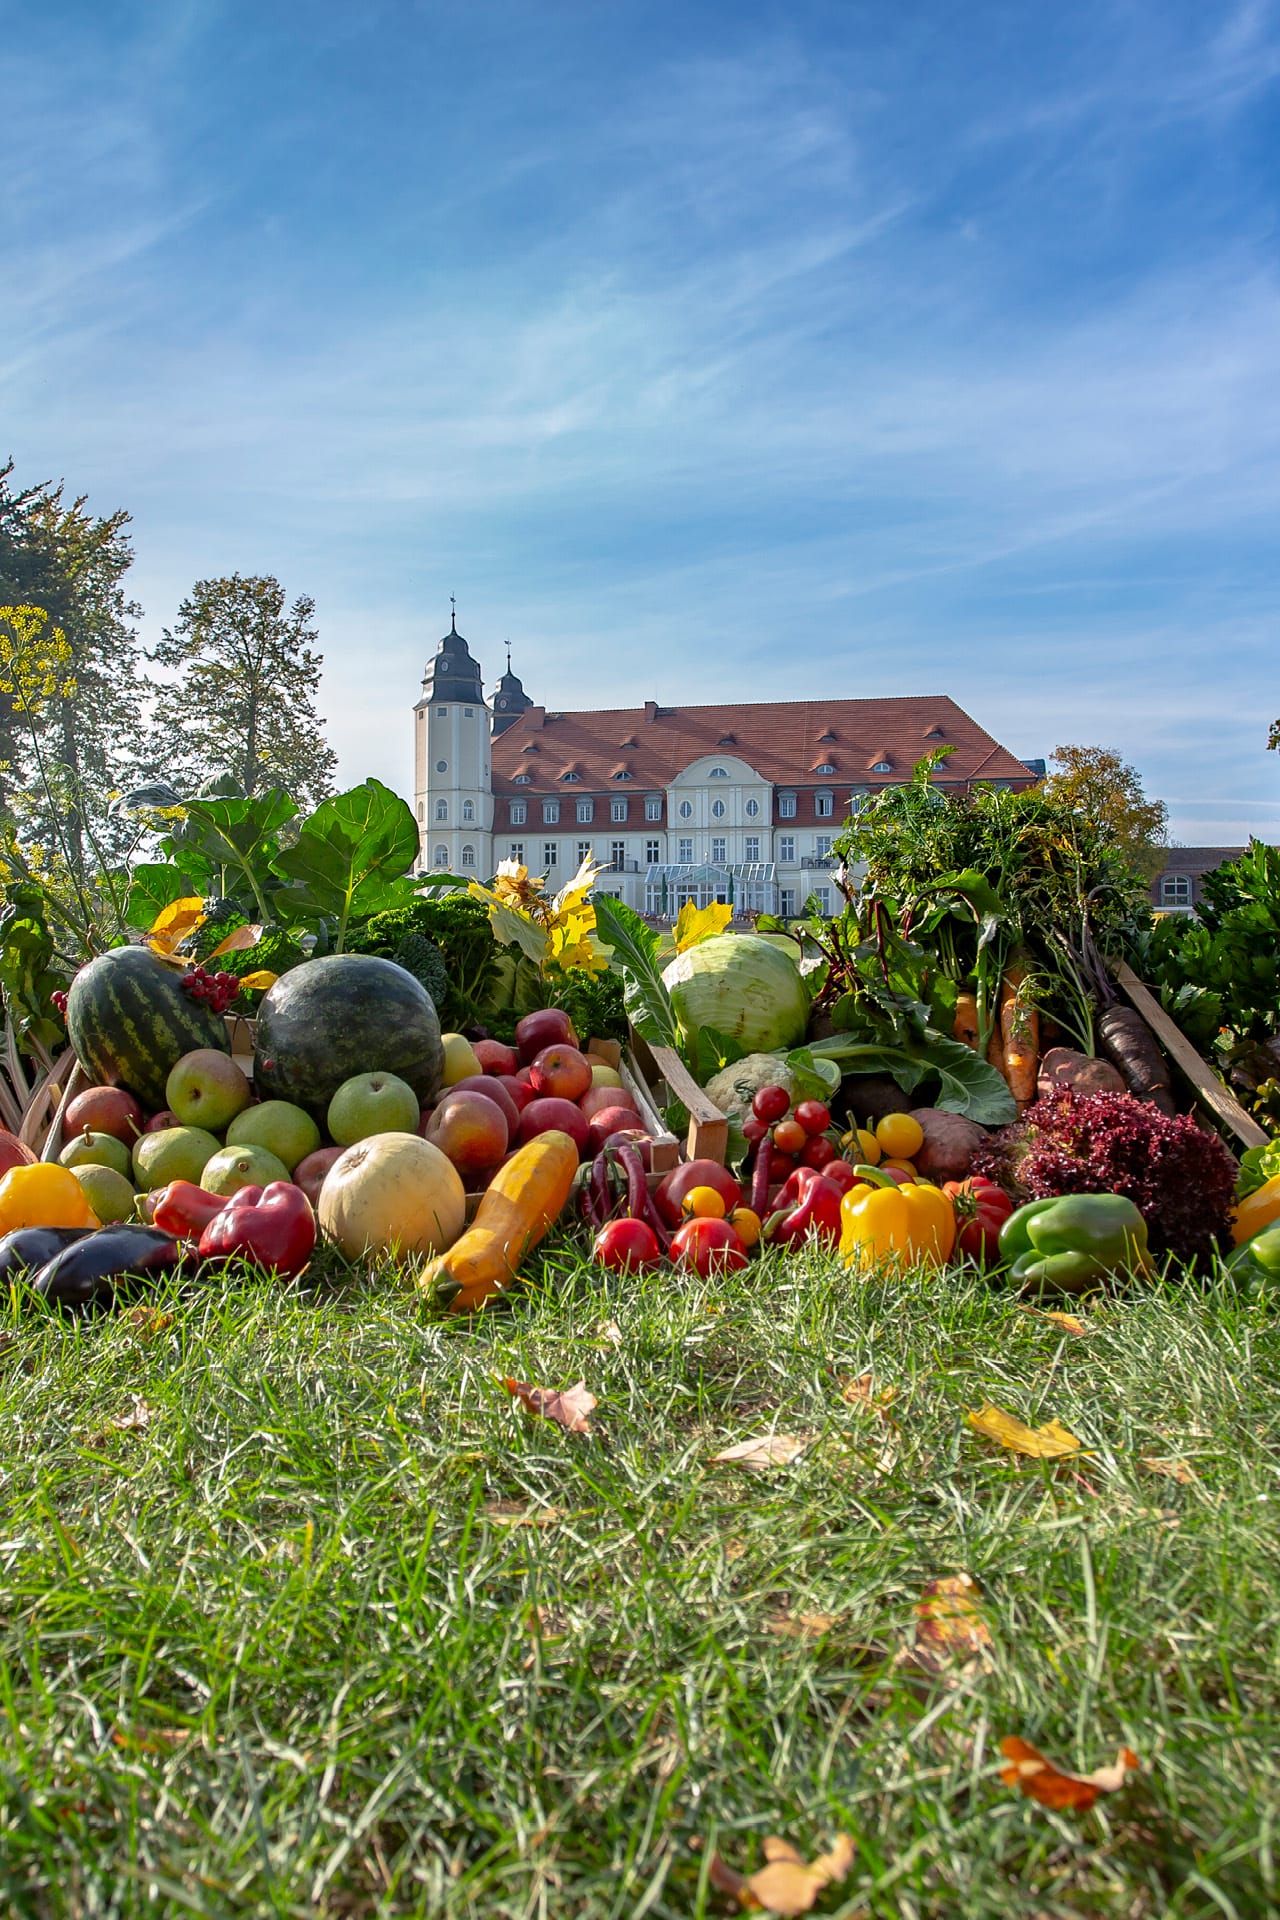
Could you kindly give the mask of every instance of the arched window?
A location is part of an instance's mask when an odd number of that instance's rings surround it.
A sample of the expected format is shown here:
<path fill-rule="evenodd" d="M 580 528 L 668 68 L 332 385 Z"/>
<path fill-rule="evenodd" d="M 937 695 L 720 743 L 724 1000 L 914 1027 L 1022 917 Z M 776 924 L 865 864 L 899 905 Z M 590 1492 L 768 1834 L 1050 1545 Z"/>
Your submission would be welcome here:
<path fill-rule="evenodd" d="M 890 762 L 882 760 L 874 763 L 870 770 L 878 774 L 886 774 L 892 772 L 892 766 Z"/>
<path fill-rule="evenodd" d="M 475 817 L 474 803 L 469 799 L 463 801 L 462 806 L 462 817 L 464 822 L 473 822 Z"/>
<path fill-rule="evenodd" d="M 727 771 L 724 767 L 716 766 L 709 770 L 708 778 L 713 779 L 728 779 Z"/>
<path fill-rule="evenodd" d="M 464 868 L 473 868 L 475 864 L 475 848 L 470 845 L 465 845 L 462 849 L 461 863 Z"/>
<path fill-rule="evenodd" d="M 835 773 L 836 769 L 833 763 L 827 762 L 822 762 L 813 770 L 819 775 L 831 775 Z"/>
<path fill-rule="evenodd" d="M 447 871 L 449 863 L 448 847 L 439 844 L 434 850 L 433 862 L 435 870 L 440 872 Z"/>
<path fill-rule="evenodd" d="M 435 804 L 435 819 L 439 822 L 447 821 L 448 817 L 448 804 L 446 800 L 442 799 L 438 799 Z"/>

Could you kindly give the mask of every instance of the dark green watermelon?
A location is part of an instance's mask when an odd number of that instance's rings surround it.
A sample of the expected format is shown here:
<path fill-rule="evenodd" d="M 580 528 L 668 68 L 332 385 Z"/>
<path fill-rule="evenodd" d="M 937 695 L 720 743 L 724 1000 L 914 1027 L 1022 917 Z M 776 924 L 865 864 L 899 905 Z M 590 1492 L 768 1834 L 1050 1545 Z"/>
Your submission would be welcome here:
<path fill-rule="evenodd" d="M 264 996 L 257 1013 L 255 1083 L 262 1096 L 286 1099 L 306 1109 L 323 1125 L 332 1094 L 350 1077 L 373 1071 L 391 1072 L 411 1085 L 423 1105 L 435 1096 L 443 1079 L 443 1051 L 438 1018 L 430 995 L 414 976 L 393 961 L 368 955 L 344 954 L 313 959 L 283 974 Z"/>
<path fill-rule="evenodd" d="M 68 1036 L 79 1063 L 95 1084 L 115 1084 L 129 1089 L 150 1110 L 164 1108 L 167 1076 L 178 1060 L 192 1050 L 210 1048 L 229 1051 L 225 1021 L 182 988 L 183 975 L 160 960 L 145 946 L 126 946 L 102 954 L 80 970 L 70 986 L 66 1016 Z"/>

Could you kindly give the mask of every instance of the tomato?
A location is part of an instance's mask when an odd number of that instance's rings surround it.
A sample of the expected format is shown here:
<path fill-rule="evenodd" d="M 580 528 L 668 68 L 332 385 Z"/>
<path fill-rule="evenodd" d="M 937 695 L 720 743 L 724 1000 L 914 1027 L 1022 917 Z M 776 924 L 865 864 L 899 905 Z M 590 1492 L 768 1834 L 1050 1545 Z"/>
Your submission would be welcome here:
<path fill-rule="evenodd" d="M 759 1242 L 762 1229 L 762 1223 L 759 1217 L 751 1208 L 744 1206 L 735 1208 L 728 1218 L 728 1224 L 734 1228 L 745 1246 L 749 1249 Z"/>
<path fill-rule="evenodd" d="M 875 1128 L 876 1140 L 885 1154 L 893 1159 L 907 1159 L 919 1150 L 924 1140 L 923 1128 L 909 1114 L 896 1113 L 885 1116 Z"/>
<path fill-rule="evenodd" d="M 784 1182 L 796 1168 L 798 1162 L 792 1155 L 774 1151 L 771 1162 L 771 1186 Z"/>
<path fill-rule="evenodd" d="M 773 1141 L 776 1148 L 786 1154 L 797 1156 L 803 1151 L 808 1135 L 796 1119 L 790 1118 L 780 1121 L 773 1129 Z"/>
<path fill-rule="evenodd" d="M 691 1189 L 685 1195 L 682 1202 L 682 1211 L 685 1217 L 723 1219 L 728 1211 L 723 1195 L 715 1188 L 703 1185 Z"/>
<path fill-rule="evenodd" d="M 631 1219 L 619 1219 L 607 1223 L 597 1235 L 593 1245 L 592 1257 L 595 1264 L 617 1273 L 633 1273 L 649 1270 L 661 1264 L 661 1250 L 656 1235 L 647 1223 Z"/>
<path fill-rule="evenodd" d="M 842 1158 L 833 1158 L 821 1169 L 823 1176 L 839 1188 L 842 1194 L 863 1183 L 859 1178 L 852 1164 Z"/>
<path fill-rule="evenodd" d="M 818 1133 L 809 1138 L 801 1155 L 801 1163 L 812 1168 L 822 1170 L 837 1157 L 836 1149 L 832 1142 L 822 1134 Z"/>
<path fill-rule="evenodd" d="M 657 1211 L 665 1224 L 675 1227 L 681 1223 L 684 1198 L 694 1187 L 707 1186 L 714 1188 L 722 1197 L 727 1212 L 741 1203 L 742 1193 L 739 1183 L 717 1162 L 706 1158 L 680 1164 L 664 1176 L 654 1195 Z"/>
<path fill-rule="evenodd" d="M 756 1145 L 765 1137 L 769 1130 L 769 1123 L 752 1113 L 745 1120 L 742 1127 L 743 1135 L 749 1144 Z"/>
<path fill-rule="evenodd" d="M 791 1101 L 786 1089 L 776 1085 L 767 1085 L 757 1090 L 752 1103 L 752 1110 L 755 1116 L 769 1125 L 782 1119 L 790 1110 Z"/>
<path fill-rule="evenodd" d="M 1014 1211 L 1014 1201 L 999 1186 L 983 1177 L 977 1176 L 962 1181 L 945 1183 L 943 1191 L 953 1202 L 958 1226 L 957 1243 L 959 1250 L 981 1264 L 996 1263 L 999 1258 L 999 1236 L 1001 1227 Z"/>
<path fill-rule="evenodd" d="M 747 1250 L 740 1236 L 727 1220 L 695 1219 L 688 1222 L 674 1234 L 671 1244 L 672 1258 L 680 1265 L 692 1269 L 703 1279 L 712 1273 L 743 1268 L 748 1264 Z"/>
<path fill-rule="evenodd" d="M 908 1159 L 895 1157 L 884 1159 L 880 1164 L 880 1170 L 886 1173 L 904 1173 L 909 1181 L 914 1181 L 918 1178 L 916 1166 Z"/>
<path fill-rule="evenodd" d="M 794 1117 L 807 1134 L 813 1136 L 824 1133 L 831 1123 L 830 1111 L 826 1104 L 817 1100 L 805 1100 L 796 1107 Z"/>

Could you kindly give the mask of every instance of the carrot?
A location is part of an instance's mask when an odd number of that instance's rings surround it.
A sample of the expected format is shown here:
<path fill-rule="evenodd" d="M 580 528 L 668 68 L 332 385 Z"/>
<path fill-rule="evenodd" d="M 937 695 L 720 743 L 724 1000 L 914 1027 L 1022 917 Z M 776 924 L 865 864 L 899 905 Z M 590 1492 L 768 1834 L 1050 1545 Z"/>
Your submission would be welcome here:
<path fill-rule="evenodd" d="M 1000 997 L 1000 1028 L 1003 1044 L 1005 1074 L 1011 1093 L 1020 1106 L 1030 1103 L 1036 1096 L 1037 1069 L 1039 1050 L 1039 1014 L 1025 996 L 1025 971 L 1015 965 L 1006 971 Z"/>
<path fill-rule="evenodd" d="M 989 1064 L 996 1068 L 1003 1078 L 1006 1074 L 1003 1038 L 998 1020 L 993 1026 L 987 1048 L 986 1057 Z"/>
<path fill-rule="evenodd" d="M 973 1050 L 977 1050 L 979 1033 L 979 1019 L 976 996 L 970 993 L 960 993 L 957 998 L 953 1028 L 954 1037 Z"/>

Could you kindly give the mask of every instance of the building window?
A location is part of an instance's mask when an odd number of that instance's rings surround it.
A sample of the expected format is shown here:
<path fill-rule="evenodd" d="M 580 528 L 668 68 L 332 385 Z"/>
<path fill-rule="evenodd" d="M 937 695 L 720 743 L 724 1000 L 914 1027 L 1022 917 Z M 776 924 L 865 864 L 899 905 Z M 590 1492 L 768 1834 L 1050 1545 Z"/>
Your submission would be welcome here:
<path fill-rule="evenodd" d="M 474 717 L 474 710 L 470 706 L 463 709 L 464 718 L 465 717 L 469 718 Z"/>
<path fill-rule="evenodd" d="M 747 863 L 760 862 L 760 838 L 755 836 L 749 836 L 745 838 L 744 849 L 744 858 Z"/>
<path fill-rule="evenodd" d="M 447 706 L 439 706 L 435 711 L 436 717 L 441 718 L 448 717 L 449 710 Z"/>
<path fill-rule="evenodd" d="M 829 887 L 820 886 L 813 889 L 813 896 L 817 904 L 818 909 L 822 917 L 827 918 L 831 915 L 831 892 Z"/>
<path fill-rule="evenodd" d="M 780 912 L 782 917 L 787 918 L 794 917 L 796 910 L 796 896 L 795 889 L 783 887 L 780 891 Z"/>
<path fill-rule="evenodd" d="M 425 803 L 419 801 L 417 810 L 419 823 L 425 823 Z"/>
<path fill-rule="evenodd" d="M 718 799 L 713 802 L 711 812 L 716 819 L 723 819 L 726 810 L 724 801 Z"/>
<path fill-rule="evenodd" d="M 645 842 L 645 856 L 647 864 L 659 864 L 661 855 L 660 842 L 652 839 Z"/>
<path fill-rule="evenodd" d="M 590 841 L 581 841 L 577 841 L 577 862 L 579 866 L 591 856 L 592 850 Z"/>
<path fill-rule="evenodd" d="M 462 866 L 465 868 L 472 868 L 476 865 L 475 858 L 475 850 L 473 846 L 468 844 L 463 846 L 462 851 Z"/>
<path fill-rule="evenodd" d="M 542 818 L 544 824 L 558 824 L 560 816 L 560 806 L 558 800 L 544 800 L 542 807 Z"/>
<path fill-rule="evenodd" d="M 815 839 L 815 854 L 818 859 L 825 859 L 830 856 L 832 845 L 832 835 L 818 835 Z"/>
<path fill-rule="evenodd" d="M 678 811 L 681 818 L 686 820 L 690 818 L 693 810 L 691 802 L 686 799 L 680 803 Z"/>
<path fill-rule="evenodd" d="M 625 864 L 626 851 L 625 842 L 621 840 L 612 840 L 611 845 L 611 865 L 615 868 L 621 870 Z"/>
<path fill-rule="evenodd" d="M 1165 875 L 1161 881 L 1161 906 L 1165 908 L 1188 908 L 1191 904 L 1191 882 L 1189 874 Z"/>
<path fill-rule="evenodd" d="M 568 769 L 559 776 L 561 781 L 567 783 L 576 783 L 580 782 L 581 777 L 578 773 Z"/>
<path fill-rule="evenodd" d="M 725 837 L 716 837 L 711 840 L 711 860 L 713 864 L 725 864 L 727 857 L 727 843 Z"/>
<path fill-rule="evenodd" d="M 475 814 L 474 803 L 468 799 L 463 801 L 462 808 L 462 820 L 467 823 L 474 822 Z"/>
<path fill-rule="evenodd" d="M 509 847 L 509 857 L 513 862 L 523 865 L 525 860 L 525 845 L 524 841 L 516 842 L 512 841 Z"/>
<path fill-rule="evenodd" d="M 691 863 L 693 856 L 693 845 L 692 838 L 679 838 L 677 845 L 677 860 L 681 863 Z"/>
<path fill-rule="evenodd" d="M 619 769 L 612 774 L 612 780 L 624 782 L 632 780 L 633 776 L 629 770 L 623 769 Z"/>
<path fill-rule="evenodd" d="M 589 799 L 579 799 L 576 803 L 576 819 L 579 824 L 588 824 L 593 821 L 594 805 L 593 800 Z"/>
<path fill-rule="evenodd" d="M 441 759 L 436 762 L 436 771 L 442 774 L 447 772 L 448 768 L 448 764 L 446 760 Z"/>
<path fill-rule="evenodd" d="M 754 819 L 758 816 L 760 809 L 759 803 L 756 799 L 752 798 L 746 802 L 745 810 L 748 817 Z"/>
<path fill-rule="evenodd" d="M 796 818 L 796 794 L 792 792 L 778 794 L 778 818 Z"/>
<path fill-rule="evenodd" d="M 557 843 L 553 841 L 544 843 L 543 850 L 543 866 L 547 871 L 557 866 Z"/>
<path fill-rule="evenodd" d="M 524 800 L 510 802 L 510 822 L 513 826 L 518 825 L 523 826 L 526 822 L 527 804 Z"/>
<path fill-rule="evenodd" d="M 893 770 L 890 762 L 882 760 L 874 763 L 871 769 L 872 772 L 879 774 L 888 774 Z"/>
<path fill-rule="evenodd" d="M 628 817 L 628 802 L 626 798 L 612 798 L 610 804 L 610 818 L 614 823 L 625 822 Z"/>
<path fill-rule="evenodd" d="M 645 820 L 651 822 L 659 822 L 662 818 L 662 799 L 657 796 L 647 796 L 645 802 Z"/>
<path fill-rule="evenodd" d="M 709 770 L 708 778 L 715 779 L 728 779 L 728 774 L 725 768 L 717 766 Z"/>
<path fill-rule="evenodd" d="M 794 863 L 796 843 L 794 837 L 789 835 L 779 836 L 778 847 L 778 858 L 781 863 Z"/>
<path fill-rule="evenodd" d="M 833 795 L 828 791 L 820 791 L 815 794 L 815 817 L 831 817 L 833 813 Z"/>
<path fill-rule="evenodd" d="M 448 804 L 446 800 L 442 799 L 438 799 L 435 803 L 435 819 L 439 822 L 445 822 L 448 818 Z"/>
<path fill-rule="evenodd" d="M 447 871 L 449 860 L 448 850 L 446 846 L 439 845 L 434 849 L 434 869 L 439 872 Z"/>
<path fill-rule="evenodd" d="M 836 771 L 834 764 L 828 762 L 824 762 L 815 767 L 814 772 L 819 775 L 833 775 Z"/>
<path fill-rule="evenodd" d="M 514 784 L 530 784 L 531 780 L 531 776 L 527 773 L 520 773 L 513 777 Z"/>

